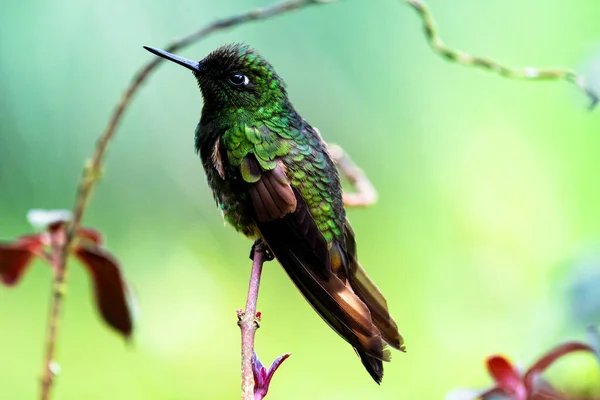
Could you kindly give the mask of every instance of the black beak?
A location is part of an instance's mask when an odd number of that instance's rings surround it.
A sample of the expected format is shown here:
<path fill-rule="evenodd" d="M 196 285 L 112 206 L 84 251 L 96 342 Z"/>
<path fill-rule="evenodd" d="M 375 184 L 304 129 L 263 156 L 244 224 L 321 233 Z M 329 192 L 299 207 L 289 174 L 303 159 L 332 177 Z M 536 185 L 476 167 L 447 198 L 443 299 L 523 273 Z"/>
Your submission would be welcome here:
<path fill-rule="evenodd" d="M 147 50 L 152 53 L 156 55 L 164 58 L 170 61 L 174 62 L 191 70 L 196 73 L 200 73 L 200 66 L 199 62 L 192 61 L 162 50 L 148 46 L 142 46 Z"/>

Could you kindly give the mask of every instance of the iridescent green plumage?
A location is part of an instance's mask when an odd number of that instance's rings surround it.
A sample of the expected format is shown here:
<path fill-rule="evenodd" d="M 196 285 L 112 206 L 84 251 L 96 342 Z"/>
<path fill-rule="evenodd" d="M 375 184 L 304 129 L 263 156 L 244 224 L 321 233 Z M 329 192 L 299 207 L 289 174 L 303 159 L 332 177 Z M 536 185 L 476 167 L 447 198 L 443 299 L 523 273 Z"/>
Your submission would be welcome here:
<path fill-rule="evenodd" d="M 229 45 L 218 49 L 197 63 L 148 47 L 152 52 L 185 66 L 194 72 L 205 101 L 195 137 L 196 149 L 200 154 L 210 187 L 226 221 L 242 234 L 265 243 L 312 306 L 331 327 L 354 347 L 371 376 L 379 383 L 383 374 L 382 361 L 389 361 L 389 353 L 386 344 L 403 351 L 403 342 L 396 325 L 388 311 L 385 299 L 357 261 L 354 233 L 347 220 L 342 200 L 342 191 L 337 170 L 318 131 L 307 123 L 294 109 L 287 96 L 285 85 L 268 62 L 253 50 L 242 45 Z"/>
<path fill-rule="evenodd" d="M 220 141 L 229 171 L 228 176 L 235 176 L 245 157 L 252 155 L 263 170 L 275 169 L 277 159 L 282 159 L 287 169 L 287 175 L 292 185 L 300 192 L 327 241 L 341 235 L 345 215 L 341 198 L 332 196 L 328 191 L 335 188 L 341 193 L 338 177 L 330 158 L 326 156 L 326 148 L 317 131 L 313 129 L 296 113 L 288 99 L 284 83 L 266 61 L 246 46 L 233 45 L 218 49 L 202 61 L 203 67 L 213 71 L 231 67 L 235 72 L 254 77 L 251 83 L 262 89 L 252 93 L 243 93 L 240 99 L 234 99 L 235 95 L 230 88 L 217 86 L 214 82 L 214 76 L 198 78 L 206 101 L 201 121 L 196 132 L 196 147 L 205 161 L 212 161 L 207 155 L 214 150 L 213 131 L 220 131 Z M 226 220 L 239 231 L 251 237 L 257 237 L 254 229 L 250 229 L 245 219 L 238 216 L 245 211 L 238 203 L 240 193 L 230 194 L 230 184 L 209 173 L 209 183 L 215 192 L 216 201 L 221 204 L 225 203 L 224 212 Z M 258 178 L 244 175 L 245 169 L 241 167 L 242 179 L 248 182 L 255 182 Z M 211 165 L 205 165 L 209 170 Z"/>
<path fill-rule="evenodd" d="M 344 218 L 343 207 L 339 198 L 330 195 L 326 189 L 333 183 L 340 186 L 336 175 L 331 173 L 333 166 L 325 156 L 326 149 L 316 131 L 309 132 L 306 128 L 304 121 L 290 117 L 286 128 L 276 126 L 268 127 L 263 121 L 258 120 L 229 128 L 222 136 L 221 143 L 226 152 L 228 161 L 231 167 L 241 167 L 241 176 L 244 181 L 251 183 L 256 182 L 259 177 L 251 175 L 243 162 L 247 157 L 252 156 L 256 159 L 261 168 L 266 171 L 274 169 L 277 164 L 276 159 L 282 159 L 287 169 L 287 176 L 293 187 L 297 189 L 307 204 L 321 231 L 328 241 L 341 235 Z M 219 186 L 218 180 L 214 183 Z"/>

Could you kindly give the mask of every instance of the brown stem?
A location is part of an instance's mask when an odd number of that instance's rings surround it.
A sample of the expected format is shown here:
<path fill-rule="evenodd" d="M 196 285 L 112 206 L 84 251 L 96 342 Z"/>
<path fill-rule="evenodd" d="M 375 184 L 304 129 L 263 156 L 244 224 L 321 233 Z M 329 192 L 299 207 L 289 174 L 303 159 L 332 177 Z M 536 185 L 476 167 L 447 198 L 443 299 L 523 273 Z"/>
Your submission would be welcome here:
<path fill-rule="evenodd" d="M 330 154 L 336 164 L 341 175 L 347 179 L 351 183 L 354 188 L 355 192 L 351 193 L 343 192 L 343 199 L 345 207 L 365 207 L 374 204 L 377 200 L 377 192 L 367 176 L 350 158 L 339 145 L 329 143 L 328 147 Z"/>
<path fill-rule="evenodd" d="M 46 353 L 44 363 L 42 382 L 41 400 L 49 400 L 54 378 L 58 372 L 58 366 L 55 361 L 55 354 L 57 335 L 62 307 L 66 281 L 65 254 L 62 250 L 67 241 L 64 230 L 61 229 L 51 234 L 51 244 L 52 251 L 50 259 L 55 273 L 53 283 L 52 296 L 48 323 L 47 334 Z"/>
<path fill-rule="evenodd" d="M 254 343 L 255 333 L 259 325 L 259 319 L 256 312 L 258 295 L 263 264 L 265 260 L 265 249 L 261 243 L 257 243 L 254 247 L 253 254 L 253 261 L 247 299 L 244 312 L 238 310 L 238 325 L 241 330 L 241 360 L 242 382 L 242 400 L 254 400 L 254 381 L 252 365 L 252 357 L 254 353 Z"/>

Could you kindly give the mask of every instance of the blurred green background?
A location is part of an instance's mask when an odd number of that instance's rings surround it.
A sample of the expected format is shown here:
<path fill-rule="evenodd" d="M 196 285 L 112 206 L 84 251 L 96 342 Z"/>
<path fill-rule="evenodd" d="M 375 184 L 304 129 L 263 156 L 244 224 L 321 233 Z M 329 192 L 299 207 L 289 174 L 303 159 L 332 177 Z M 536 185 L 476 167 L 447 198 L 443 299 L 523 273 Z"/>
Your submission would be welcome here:
<path fill-rule="evenodd" d="M 266 265 L 259 303 L 264 319 L 257 337 L 257 351 L 265 364 L 285 351 L 293 354 L 277 374 L 269 393 L 269 399 L 441 399 L 450 389 L 490 384 L 482 363 L 486 356 L 501 351 L 524 366 L 554 344 L 570 339 L 584 339 L 584 327 L 599 315 L 575 319 L 567 285 L 583 258 L 600 248 L 600 118 L 585 109 L 587 99 L 572 84 L 516 82 L 444 62 L 428 49 L 414 10 L 396 1 L 351 0 L 308 9 L 216 34 L 179 53 L 197 60 L 221 44 L 241 40 L 258 49 L 287 81 L 292 102 L 304 117 L 318 127 L 327 141 L 339 143 L 368 174 L 381 195 L 375 207 L 348 212 L 358 238 L 360 260 L 385 294 L 406 341 L 408 354 L 394 354 L 381 387 L 374 384 L 349 346 L 318 318 L 276 263 Z M 69 288 L 59 342 L 56 399 L 233 399 L 239 396 L 239 338 L 235 310 L 244 304 L 250 267 L 249 241 L 223 225 L 193 147 L 193 134 L 203 102 L 191 74 L 176 66 L 164 64 L 143 87 L 125 117 L 109 153 L 104 176 L 85 217 L 85 224 L 104 231 L 111 251 L 118 256 L 138 296 L 142 314 L 131 347 L 103 326 L 92 304 L 88 277 L 74 261 L 69 269 Z M 3 2 L 0 23 L 0 238 L 7 240 L 31 230 L 24 217 L 30 208 L 70 208 L 83 164 L 133 72 L 152 57 L 141 45 L 161 46 L 218 18 L 270 3 L 265 0 L 130 1 L 30 0 Z M 600 39 L 600 2 L 545 0 L 429 0 L 442 34 L 447 43 L 515 65 L 568 66 L 590 70 Z M 0 288 L 0 399 L 16 400 L 37 398 L 51 281 L 51 269 L 37 262 L 17 288 Z M 551 371 L 566 385 L 598 386 L 597 367 L 588 356 L 576 356 Z M 599 270 L 600 261 L 581 268 Z"/>

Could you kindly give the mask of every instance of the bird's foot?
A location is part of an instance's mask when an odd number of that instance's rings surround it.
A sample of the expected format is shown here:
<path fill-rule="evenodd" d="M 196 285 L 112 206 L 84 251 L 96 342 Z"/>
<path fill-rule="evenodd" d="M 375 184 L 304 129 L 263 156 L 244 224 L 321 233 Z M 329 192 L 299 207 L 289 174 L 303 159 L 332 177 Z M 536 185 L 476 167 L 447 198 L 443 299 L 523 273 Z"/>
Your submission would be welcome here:
<path fill-rule="evenodd" d="M 263 253 L 264 257 L 264 261 L 271 261 L 275 258 L 272 252 L 266 243 L 264 243 L 262 239 L 257 239 L 252 246 L 249 258 L 254 261 L 254 255 L 256 251 L 260 251 Z"/>

